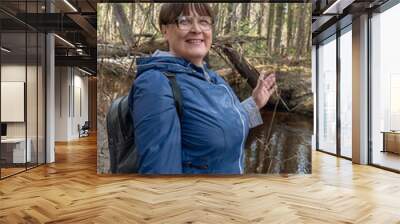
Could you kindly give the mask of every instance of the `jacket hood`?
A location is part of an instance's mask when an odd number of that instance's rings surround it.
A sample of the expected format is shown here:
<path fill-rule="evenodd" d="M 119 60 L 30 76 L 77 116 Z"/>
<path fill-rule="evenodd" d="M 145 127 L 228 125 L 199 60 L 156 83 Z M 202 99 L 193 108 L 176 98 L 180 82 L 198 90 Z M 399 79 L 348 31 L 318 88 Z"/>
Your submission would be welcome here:
<path fill-rule="evenodd" d="M 151 57 L 146 57 L 138 58 L 136 63 L 137 65 L 137 73 L 136 78 L 142 74 L 149 70 L 158 70 L 162 72 L 181 73 L 187 73 L 194 76 L 198 77 L 205 80 L 204 73 L 204 69 L 207 73 L 208 69 L 207 64 L 203 61 L 203 68 L 193 64 L 189 61 L 183 58 L 174 56 L 168 52 L 164 51 L 157 50 L 157 51 L 153 53 Z"/>

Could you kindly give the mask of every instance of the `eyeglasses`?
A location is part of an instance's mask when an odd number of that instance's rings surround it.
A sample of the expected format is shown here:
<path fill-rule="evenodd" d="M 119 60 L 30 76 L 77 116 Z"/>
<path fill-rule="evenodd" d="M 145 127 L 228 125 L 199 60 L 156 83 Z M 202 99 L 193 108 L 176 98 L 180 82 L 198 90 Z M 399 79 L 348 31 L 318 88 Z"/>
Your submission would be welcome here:
<path fill-rule="evenodd" d="M 202 31 L 207 31 L 211 30 L 213 23 L 211 17 L 207 16 L 194 17 L 190 16 L 179 16 L 175 21 L 178 28 L 183 31 L 188 31 L 192 29 L 195 20 L 199 27 Z"/>

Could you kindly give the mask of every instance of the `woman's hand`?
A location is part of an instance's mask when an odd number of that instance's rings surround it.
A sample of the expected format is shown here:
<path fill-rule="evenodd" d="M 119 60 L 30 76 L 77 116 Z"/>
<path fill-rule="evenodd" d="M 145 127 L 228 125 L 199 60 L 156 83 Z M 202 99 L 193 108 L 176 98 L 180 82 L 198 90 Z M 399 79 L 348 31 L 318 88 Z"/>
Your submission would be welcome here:
<path fill-rule="evenodd" d="M 259 109 L 260 109 L 265 106 L 268 101 L 270 97 L 276 89 L 277 88 L 276 83 L 276 78 L 274 73 L 271 74 L 267 76 L 263 73 L 261 73 L 257 83 L 257 86 L 253 89 L 252 96 L 258 108 Z"/>

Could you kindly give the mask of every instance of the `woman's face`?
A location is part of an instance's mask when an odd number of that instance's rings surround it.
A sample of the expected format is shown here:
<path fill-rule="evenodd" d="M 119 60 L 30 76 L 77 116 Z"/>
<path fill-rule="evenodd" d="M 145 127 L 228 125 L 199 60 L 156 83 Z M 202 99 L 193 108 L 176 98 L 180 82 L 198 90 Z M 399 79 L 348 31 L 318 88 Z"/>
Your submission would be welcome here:
<path fill-rule="evenodd" d="M 190 61 L 195 64 L 200 65 L 202 64 L 203 59 L 207 54 L 210 49 L 212 40 L 212 29 L 206 31 L 202 30 L 199 23 L 195 20 L 190 30 L 182 30 L 178 28 L 176 24 L 169 24 L 165 26 L 163 32 L 165 37 L 169 44 L 169 51 L 177 56 L 182 57 Z M 199 15 L 195 12 L 191 11 L 189 16 L 199 18 Z"/>

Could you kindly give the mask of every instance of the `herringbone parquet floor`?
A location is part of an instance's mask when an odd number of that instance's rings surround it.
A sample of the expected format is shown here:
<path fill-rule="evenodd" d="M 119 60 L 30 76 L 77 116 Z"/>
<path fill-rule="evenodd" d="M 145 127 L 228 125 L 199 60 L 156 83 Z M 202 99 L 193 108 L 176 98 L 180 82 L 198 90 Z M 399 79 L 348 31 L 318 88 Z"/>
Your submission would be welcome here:
<path fill-rule="evenodd" d="M 0 181 L 0 223 L 211 223 L 361 223 L 383 224 L 392 223 L 400 223 L 400 175 L 368 166 L 351 165 L 351 162 L 318 152 L 313 152 L 313 175 L 294 176 L 196 177 L 149 177 L 96 175 L 96 139 L 92 137 L 80 141 L 57 145 L 56 163 L 40 167 L 7 179 Z"/>

